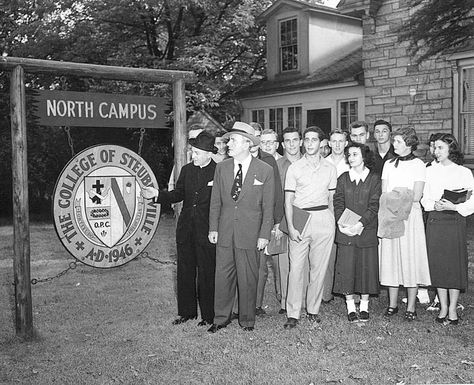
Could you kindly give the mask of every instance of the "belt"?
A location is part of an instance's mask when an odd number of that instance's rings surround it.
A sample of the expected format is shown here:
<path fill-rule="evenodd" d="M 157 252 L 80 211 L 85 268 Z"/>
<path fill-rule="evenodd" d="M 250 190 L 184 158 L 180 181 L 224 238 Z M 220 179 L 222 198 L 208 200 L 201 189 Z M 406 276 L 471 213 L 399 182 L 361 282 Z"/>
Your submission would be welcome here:
<path fill-rule="evenodd" d="M 305 208 L 304 208 L 301 210 L 308 211 L 320 211 L 328 209 L 328 205 L 319 205 L 321 206 L 316 206 Z"/>

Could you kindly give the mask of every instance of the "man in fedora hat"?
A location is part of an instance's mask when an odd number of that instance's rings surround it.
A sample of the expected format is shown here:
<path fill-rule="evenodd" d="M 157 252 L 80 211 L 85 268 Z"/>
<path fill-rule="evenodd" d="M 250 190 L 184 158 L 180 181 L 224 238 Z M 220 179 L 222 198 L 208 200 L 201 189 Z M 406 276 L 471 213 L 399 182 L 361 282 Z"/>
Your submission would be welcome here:
<path fill-rule="evenodd" d="M 176 188 L 172 191 L 159 191 L 151 187 L 144 187 L 141 194 L 148 199 L 153 199 L 158 203 L 174 203 L 183 201 L 183 207 L 178 220 L 176 231 L 177 255 L 177 289 L 178 311 L 179 318 L 173 321 L 174 325 L 180 324 L 197 317 L 197 302 L 199 302 L 200 311 L 202 319 L 197 326 L 211 325 L 214 317 L 215 246 L 208 240 L 209 218 L 209 206 L 216 164 L 210 156 L 218 151 L 214 146 L 215 137 L 207 131 L 203 131 L 195 138 L 189 139 L 192 162 L 183 166 L 176 184 Z"/>
<path fill-rule="evenodd" d="M 213 333 L 222 328 L 227 326 L 230 321 L 235 292 L 238 287 L 239 315 L 239 323 L 244 330 L 250 331 L 254 329 L 259 262 L 258 250 L 263 250 L 268 243 L 273 223 L 274 191 L 274 179 L 272 167 L 250 155 L 250 147 L 260 144 L 251 125 L 241 122 L 235 122 L 231 131 L 225 134 L 224 138 L 229 138 L 228 147 L 231 158 L 223 161 L 216 166 L 209 216 L 209 241 L 217 245 L 216 253 L 215 314 L 214 323 L 208 331 Z"/>

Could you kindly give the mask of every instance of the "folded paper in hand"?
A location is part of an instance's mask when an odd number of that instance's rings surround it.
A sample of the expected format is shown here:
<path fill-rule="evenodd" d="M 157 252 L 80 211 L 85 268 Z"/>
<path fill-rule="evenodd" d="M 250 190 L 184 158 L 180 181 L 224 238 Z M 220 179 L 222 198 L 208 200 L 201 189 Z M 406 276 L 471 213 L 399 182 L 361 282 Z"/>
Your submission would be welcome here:
<path fill-rule="evenodd" d="M 466 189 L 462 189 L 450 190 L 445 189 L 441 198 L 441 199 L 445 199 L 455 204 L 463 203 L 471 197 L 472 191 Z"/>
<path fill-rule="evenodd" d="M 293 206 L 293 225 L 295 229 L 302 233 L 305 227 L 310 215 L 307 211 L 301 209 L 295 206 Z M 283 232 L 287 234 L 288 234 L 288 226 L 285 215 L 280 224 L 279 229 Z"/>
<path fill-rule="evenodd" d="M 338 225 L 347 226 L 352 226 L 359 222 L 361 218 L 362 217 L 351 210 L 347 208 L 345 208 L 345 209 L 338 221 L 337 220 Z"/>
<path fill-rule="evenodd" d="M 287 252 L 288 248 L 288 237 L 285 233 L 278 241 L 275 237 L 275 233 L 273 231 L 271 234 L 271 238 L 265 250 L 265 254 L 269 255 L 280 254 Z"/>

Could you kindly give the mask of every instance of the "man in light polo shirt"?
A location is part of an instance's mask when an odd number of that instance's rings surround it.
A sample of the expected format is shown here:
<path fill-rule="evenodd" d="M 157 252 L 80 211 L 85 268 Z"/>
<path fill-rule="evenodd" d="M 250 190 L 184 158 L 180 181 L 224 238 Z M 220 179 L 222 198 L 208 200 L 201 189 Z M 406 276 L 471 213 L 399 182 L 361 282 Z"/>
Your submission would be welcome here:
<path fill-rule="evenodd" d="M 303 144 L 306 152 L 300 159 L 289 166 L 286 177 L 285 186 L 285 210 L 290 240 L 289 251 L 290 267 L 286 307 L 287 313 L 287 320 L 284 325 L 284 329 L 290 329 L 296 326 L 301 315 L 302 303 L 304 260 L 309 257 L 310 275 L 306 301 L 307 317 L 310 322 L 320 322 L 319 311 L 322 298 L 323 283 L 334 241 L 335 229 L 335 221 L 333 211 L 333 197 L 336 186 L 337 178 L 335 167 L 320 155 L 320 138 L 324 138 L 324 132 L 318 127 L 312 126 L 305 130 L 303 136 Z M 293 220 L 294 206 L 310 213 L 309 218 L 301 233 L 294 227 Z"/>

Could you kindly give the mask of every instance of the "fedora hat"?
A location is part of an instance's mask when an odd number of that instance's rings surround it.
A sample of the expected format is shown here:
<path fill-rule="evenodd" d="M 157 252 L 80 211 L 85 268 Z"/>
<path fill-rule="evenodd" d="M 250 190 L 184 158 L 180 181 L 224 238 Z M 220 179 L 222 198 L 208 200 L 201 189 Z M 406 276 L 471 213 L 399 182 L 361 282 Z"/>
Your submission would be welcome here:
<path fill-rule="evenodd" d="M 260 140 L 259 138 L 255 136 L 255 130 L 253 127 L 246 123 L 237 121 L 238 122 L 235 122 L 231 130 L 225 134 L 224 134 L 223 138 L 227 139 L 229 138 L 231 134 L 238 134 L 243 136 L 251 141 L 253 146 L 256 146 L 260 144 Z"/>
<path fill-rule="evenodd" d="M 205 151 L 213 153 L 217 153 L 217 149 L 214 145 L 215 141 L 215 137 L 210 133 L 206 131 L 202 131 L 196 138 L 192 138 L 188 141 L 191 146 L 202 150 Z"/>

